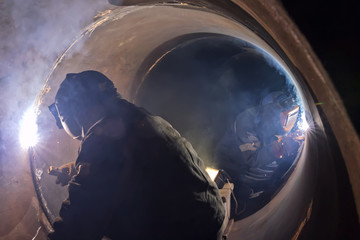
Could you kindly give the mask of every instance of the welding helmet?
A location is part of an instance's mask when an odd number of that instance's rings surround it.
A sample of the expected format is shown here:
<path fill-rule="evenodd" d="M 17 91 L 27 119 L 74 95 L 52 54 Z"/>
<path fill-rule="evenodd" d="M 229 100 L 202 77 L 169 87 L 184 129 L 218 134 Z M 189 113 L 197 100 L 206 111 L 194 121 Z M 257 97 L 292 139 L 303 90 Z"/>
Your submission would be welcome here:
<path fill-rule="evenodd" d="M 288 95 L 281 91 L 277 91 L 269 94 L 264 98 L 263 98 L 262 102 L 263 108 L 273 107 L 274 108 L 278 108 L 280 113 L 277 113 L 280 119 L 281 126 L 282 128 L 285 132 L 289 132 L 292 130 L 296 123 L 298 119 L 300 108 L 295 99 L 291 94 Z"/>
<path fill-rule="evenodd" d="M 69 73 L 61 84 L 55 98 L 55 103 L 49 106 L 49 110 L 55 118 L 58 128 L 62 129 L 65 122 L 70 127 L 75 128 L 75 125 L 81 125 L 81 123 L 76 122 L 76 117 L 77 115 L 91 106 L 102 102 L 110 97 L 118 96 L 117 90 L 114 86 L 113 82 L 100 72 L 94 71 L 86 71 L 79 73 Z M 78 132 L 75 134 L 82 134 Z"/>
<path fill-rule="evenodd" d="M 295 124 L 297 121 L 299 113 L 299 106 L 297 105 L 292 108 L 293 109 L 287 110 L 286 110 L 280 113 L 281 124 L 283 128 L 286 132 L 290 132 L 293 128 L 295 125 Z"/>

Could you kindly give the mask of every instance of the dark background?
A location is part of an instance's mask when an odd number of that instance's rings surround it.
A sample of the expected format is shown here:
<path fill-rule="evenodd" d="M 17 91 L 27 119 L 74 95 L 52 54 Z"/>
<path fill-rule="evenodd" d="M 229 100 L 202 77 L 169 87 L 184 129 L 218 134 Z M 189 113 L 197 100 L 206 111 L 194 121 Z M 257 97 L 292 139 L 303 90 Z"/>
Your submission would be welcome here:
<path fill-rule="evenodd" d="M 281 0 L 289 15 L 298 26 L 307 39 L 329 74 L 344 103 L 348 113 L 358 134 L 360 135 L 360 73 L 359 69 L 360 39 L 358 32 L 360 29 L 360 1 L 347 0 L 339 1 L 311 0 Z M 335 161 L 338 177 L 338 181 L 337 190 L 339 195 L 337 227 L 335 239 L 360 239 L 360 229 L 354 203 L 351 199 L 353 198 L 345 167 L 343 162 Z M 316 224 L 311 224 L 303 230 L 302 239 L 309 239 L 307 233 L 310 232 L 315 233 L 312 239 L 322 239 Z M 326 215 L 319 212 L 320 217 Z"/>
<path fill-rule="evenodd" d="M 306 37 L 315 52 L 320 59 L 331 78 L 343 101 L 354 126 L 359 134 L 360 132 L 360 79 L 359 62 L 360 48 L 360 0 L 344 0 L 340 1 L 324 0 L 281 0 L 289 15 L 298 26 L 300 30 Z"/>

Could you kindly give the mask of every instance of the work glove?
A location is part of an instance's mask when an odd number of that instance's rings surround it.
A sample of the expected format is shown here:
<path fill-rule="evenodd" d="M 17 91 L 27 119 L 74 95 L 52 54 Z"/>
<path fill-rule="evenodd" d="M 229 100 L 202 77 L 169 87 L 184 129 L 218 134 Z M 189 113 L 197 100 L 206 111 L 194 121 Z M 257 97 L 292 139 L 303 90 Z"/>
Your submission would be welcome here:
<path fill-rule="evenodd" d="M 50 167 L 48 170 L 48 174 L 50 175 L 57 176 L 56 183 L 57 184 L 61 184 L 59 185 L 64 186 L 68 184 L 72 177 L 78 173 L 74 162 L 70 162 L 59 167 L 50 166 Z"/>
<path fill-rule="evenodd" d="M 272 142 L 272 146 L 273 152 L 276 158 L 281 159 L 284 157 L 288 157 L 297 153 L 299 149 L 299 142 L 290 137 L 283 137 L 282 139 L 276 140 Z"/>

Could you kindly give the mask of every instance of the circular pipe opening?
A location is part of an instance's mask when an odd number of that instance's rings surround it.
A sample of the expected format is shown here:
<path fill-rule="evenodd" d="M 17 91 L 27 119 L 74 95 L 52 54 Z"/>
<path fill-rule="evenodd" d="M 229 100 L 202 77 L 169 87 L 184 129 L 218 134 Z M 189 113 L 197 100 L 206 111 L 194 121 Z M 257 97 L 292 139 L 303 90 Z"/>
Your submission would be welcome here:
<path fill-rule="evenodd" d="M 312 100 L 305 86 L 275 50 L 251 30 L 238 22 L 210 11 L 195 7 L 176 5 L 153 5 L 118 8 L 89 26 L 60 59 L 45 86 L 47 90 L 39 94 L 41 113 L 38 120 L 41 130 L 41 142 L 34 150 L 31 160 L 35 183 L 40 200 L 50 222 L 57 216 L 61 202 L 67 195 L 67 190 L 54 184 L 55 179 L 45 174 L 47 168 L 51 165 L 61 165 L 75 159 L 78 145 L 62 131 L 58 130 L 47 108 L 53 101 L 57 88 L 67 73 L 92 69 L 102 72 L 114 81 L 116 87 L 125 98 L 166 119 L 188 139 L 209 166 L 224 168 L 221 159 L 217 157 L 219 146 L 239 114 L 250 108 L 258 107 L 270 93 L 278 91 L 288 91 L 300 108 L 300 112 L 294 130 L 307 120 L 318 133 L 308 132 L 301 135 L 306 138 L 298 141 L 300 145 L 292 152 L 292 156 L 285 165 L 277 164 L 274 169 L 263 169 L 267 174 L 277 176 L 266 182 L 270 176 L 259 177 L 265 172 L 244 172 L 242 177 L 250 179 L 250 184 L 261 182 L 259 189 L 249 188 L 250 194 L 258 195 L 244 201 L 245 190 L 238 191 L 240 183 L 236 184 L 235 198 L 238 209 L 233 211 L 233 217 L 236 221 L 229 236 L 245 239 L 268 234 L 270 239 L 290 238 L 312 205 L 314 188 L 310 183 L 315 178 L 317 166 L 316 160 L 320 155 L 317 146 L 322 141 L 310 136 L 315 134 L 322 135 L 321 122 L 317 117 L 316 109 L 309 107 Z M 239 213 L 241 201 L 245 202 L 245 210 Z M 234 167 L 227 167 L 227 171 L 234 176 Z M 283 224 L 287 224 L 288 229 L 278 229 Z M 263 226 L 261 231 L 255 231 L 259 226 Z"/>

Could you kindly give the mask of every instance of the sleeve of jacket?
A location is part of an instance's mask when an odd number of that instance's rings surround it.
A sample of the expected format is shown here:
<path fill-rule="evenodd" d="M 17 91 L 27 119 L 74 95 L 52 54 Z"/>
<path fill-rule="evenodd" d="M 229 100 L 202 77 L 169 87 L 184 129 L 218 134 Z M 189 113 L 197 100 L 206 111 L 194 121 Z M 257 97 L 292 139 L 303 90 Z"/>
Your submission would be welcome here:
<path fill-rule="evenodd" d="M 48 239 L 53 240 L 69 240 L 73 239 L 82 240 L 89 240 L 102 239 L 107 222 L 110 217 L 113 198 L 110 185 L 108 174 L 104 174 L 103 170 L 93 167 L 101 161 L 100 150 L 101 145 L 96 137 L 90 138 L 83 143 L 76 163 L 78 170 L 78 174 L 71 179 L 68 188 L 69 196 L 63 203 L 59 214 L 60 216 L 53 224 L 54 231 L 48 235 Z"/>
<path fill-rule="evenodd" d="M 266 144 L 268 145 L 263 146 L 259 149 L 256 151 L 254 155 L 252 155 L 253 159 L 252 161 L 253 161 L 252 167 L 259 167 L 264 165 L 269 164 L 275 160 L 273 150 L 271 144 Z"/>

